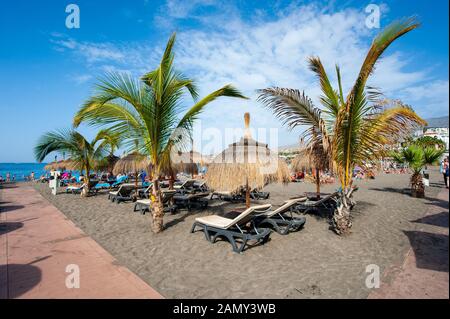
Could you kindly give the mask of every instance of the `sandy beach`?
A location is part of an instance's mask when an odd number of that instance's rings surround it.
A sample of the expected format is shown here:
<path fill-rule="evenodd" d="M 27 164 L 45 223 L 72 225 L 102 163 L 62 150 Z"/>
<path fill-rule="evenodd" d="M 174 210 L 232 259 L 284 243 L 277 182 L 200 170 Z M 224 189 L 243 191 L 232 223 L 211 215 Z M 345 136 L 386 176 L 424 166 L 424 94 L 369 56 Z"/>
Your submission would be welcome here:
<path fill-rule="evenodd" d="M 394 277 L 410 249 L 417 241 L 417 236 L 412 239 L 411 234 L 420 234 L 419 230 L 435 227 L 447 227 L 447 235 L 436 238 L 435 246 L 447 255 L 446 261 L 428 262 L 426 268 L 448 273 L 448 203 L 437 199 L 437 195 L 444 187 L 437 169 L 433 168 L 431 172 L 431 184 L 424 199 L 411 198 L 408 194 L 409 175 L 378 175 L 375 180 L 358 181 L 359 190 L 355 196 L 358 203 L 354 210 L 352 235 L 342 238 L 330 231 L 326 218 L 308 215 L 304 230 L 284 236 L 272 233 L 270 241 L 266 245 L 253 247 L 240 255 L 232 252 L 231 247 L 227 242 L 208 243 L 201 232 L 189 233 L 195 217 L 213 214 L 222 214 L 241 205 L 215 200 L 210 202 L 210 207 L 203 211 L 180 211 L 174 215 L 166 214 L 165 219 L 166 231 L 156 235 L 150 231 L 150 214 L 133 213 L 133 203 L 114 204 L 107 200 L 106 192 L 84 199 L 76 195 L 66 194 L 52 195 L 47 184 L 34 184 L 39 192 L 119 261 L 167 298 L 367 298 L 372 291 L 365 286 L 366 266 L 370 264 L 378 264 L 382 273 L 389 269 L 389 275 L 384 275 L 383 282 L 387 282 Z M 309 183 L 291 183 L 285 186 L 278 184 L 268 185 L 265 190 L 270 192 L 270 199 L 258 203 L 271 203 L 275 206 L 280 205 L 284 200 L 307 191 L 314 191 L 314 185 Z M 421 222 L 429 207 L 436 204 L 442 206 L 444 225 L 436 225 Z M 330 192 L 338 188 L 337 184 L 323 186 L 323 192 Z"/>

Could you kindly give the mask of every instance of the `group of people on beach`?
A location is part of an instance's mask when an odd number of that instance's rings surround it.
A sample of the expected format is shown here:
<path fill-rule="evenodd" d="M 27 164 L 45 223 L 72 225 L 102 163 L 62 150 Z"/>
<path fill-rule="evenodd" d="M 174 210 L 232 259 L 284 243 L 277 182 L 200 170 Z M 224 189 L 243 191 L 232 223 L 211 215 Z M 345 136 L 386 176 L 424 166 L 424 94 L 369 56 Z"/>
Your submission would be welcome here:
<path fill-rule="evenodd" d="M 15 174 L 11 174 L 9 171 L 7 174 L 6 172 L 5 180 L 1 174 L 0 177 L 0 183 L 3 182 L 9 182 L 14 181 L 16 180 L 16 176 Z"/>
<path fill-rule="evenodd" d="M 17 180 L 16 175 L 17 174 L 12 174 L 9 172 L 5 174 L 5 178 L 4 179 L 2 175 L 0 175 L 0 183 L 7 182 L 14 182 Z M 28 176 L 24 175 L 22 177 L 24 181 L 35 181 L 35 174 L 33 170 Z"/>

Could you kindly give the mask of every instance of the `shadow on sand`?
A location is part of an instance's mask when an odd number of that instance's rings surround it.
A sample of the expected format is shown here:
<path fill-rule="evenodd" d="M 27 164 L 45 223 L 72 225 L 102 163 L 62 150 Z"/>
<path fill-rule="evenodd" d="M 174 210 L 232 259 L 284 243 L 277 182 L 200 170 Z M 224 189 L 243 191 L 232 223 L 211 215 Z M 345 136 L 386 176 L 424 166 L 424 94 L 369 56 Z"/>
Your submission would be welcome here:
<path fill-rule="evenodd" d="M 4 189 L 15 188 L 19 187 L 13 182 L 8 182 L 4 183 L 1 183 L 0 185 L 0 189 Z"/>
<path fill-rule="evenodd" d="M 9 212 L 19 209 L 21 209 L 25 207 L 24 205 L 10 205 L 8 206 L 0 206 L 0 214 L 2 213 Z"/>
<path fill-rule="evenodd" d="M 410 242 L 410 244 L 414 252 L 416 260 L 416 266 L 422 269 L 426 269 L 443 272 L 449 272 L 449 235 L 431 233 L 418 231 L 404 231 Z"/>
<path fill-rule="evenodd" d="M 29 264 L 9 264 L 7 265 L 0 265 L 0 273 L 7 273 L 8 275 L 7 293 L 6 298 L 10 299 L 19 297 L 30 290 L 37 285 L 38 285 L 42 278 L 42 274 L 41 270 L 37 267 Z"/>
<path fill-rule="evenodd" d="M 377 188 L 372 187 L 367 189 L 380 192 L 383 192 L 395 193 L 411 196 L 411 190 L 408 188 L 391 188 L 393 187 Z"/>
<path fill-rule="evenodd" d="M 21 222 L 3 222 L 1 223 L 0 224 L 0 235 L 4 235 L 5 234 L 16 230 L 23 227 L 23 223 Z"/>
<path fill-rule="evenodd" d="M 421 223 L 431 225 L 448 228 L 449 226 L 449 213 L 444 211 L 433 215 L 429 215 L 418 219 L 411 222 L 417 223 Z"/>

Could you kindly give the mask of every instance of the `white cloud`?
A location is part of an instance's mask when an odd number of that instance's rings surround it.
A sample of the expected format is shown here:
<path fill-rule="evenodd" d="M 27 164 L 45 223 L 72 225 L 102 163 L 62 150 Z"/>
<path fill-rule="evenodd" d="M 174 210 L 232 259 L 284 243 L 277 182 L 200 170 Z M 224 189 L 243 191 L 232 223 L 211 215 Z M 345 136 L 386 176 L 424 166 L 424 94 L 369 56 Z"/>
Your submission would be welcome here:
<path fill-rule="evenodd" d="M 174 18 L 185 18 L 191 15 L 197 8 L 205 6 L 216 6 L 218 1 L 208 0 L 168 0 L 164 8 L 164 12 L 168 15 Z"/>
<path fill-rule="evenodd" d="M 92 75 L 86 74 L 82 74 L 84 75 L 76 75 L 71 77 L 73 81 L 78 84 L 83 84 L 87 82 L 93 78 Z"/>
<path fill-rule="evenodd" d="M 422 117 L 427 118 L 438 117 L 448 115 L 449 99 L 449 80 L 434 80 L 423 84 L 407 87 L 399 91 L 398 94 L 401 99 L 407 103 L 417 107 L 419 113 Z"/>
<path fill-rule="evenodd" d="M 300 88 L 316 101 L 320 93 L 317 81 L 308 67 L 307 58 L 313 55 L 320 57 L 334 84 L 336 80 L 334 68 L 337 63 L 341 67 L 344 90 L 349 91 L 376 31 L 367 29 L 365 25 L 365 14 L 363 10 L 345 9 L 333 12 L 315 5 L 302 6 L 294 5 L 269 18 L 263 13 L 258 13 L 253 21 L 242 21 L 239 15 L 212 14 L 198 19 L 212 28 L 184 30 L 178 33 L 175 62 L 178 69 L 197 80 L 202 96 L 230 82 L 252 99 L 247 101 L 232 99 L 220 99 L 208 107 L 202 117 L 204 126 L 213 126 L 223 129 L 227 127 L 239 127 L 243 125 L 243 112 L 251 112 L 253 125 L 257 127 L 279 127 L 281 134 L 280 145 L 295 143 L 300 132 L 288 134 L 271 112 L 255 102 L 256 89 L 273 86 Z M 412 69 L 414 55 L 388 50 L 378 65 L 370 84 L 378 87 L 391 98 L 402 98 L 423 113 L 431 104 L 438 112 L 444 112 L 443 106 L 448 104 L 448 81 L 437 81 L 429 76 L 430 70 Z M 98 70 L 113 69 L 128 70 L 137 76 L 142 74 L 155 66 L 161 55 L 166 39 L 156 48 L 154 43 L 130 43 L 122 44 L 78 42 L 67 38 L 53 40 L 64 49 L 70 50 L 85 58 L 87 63 L 95 64 Z M 190 18 L 198 7 L 210 5 L 210 1 L 180 2 L 177 7 L 174 1 L 167 1 L 169 16 L 181 19 L 189 14 Z M 430 104 L 422 103 L 429 98 Z M 233 11 L 229 6 L 226 12 Z"/>
<path fill-rule="evenodd" d="M 57 49 L 63 51 L 67 49 L 75 51 L 85 58 L 88 63 L 93 63 L 108 60 L 119 62 L 124 60 L 125 54 L 118 48 L 114 44 L 108 43 L 101 43 L 79 42 L 73 39 L 65 37 L 61 39 L 61 37 L 58 37 L 50 40 L 55 44 Z"/>

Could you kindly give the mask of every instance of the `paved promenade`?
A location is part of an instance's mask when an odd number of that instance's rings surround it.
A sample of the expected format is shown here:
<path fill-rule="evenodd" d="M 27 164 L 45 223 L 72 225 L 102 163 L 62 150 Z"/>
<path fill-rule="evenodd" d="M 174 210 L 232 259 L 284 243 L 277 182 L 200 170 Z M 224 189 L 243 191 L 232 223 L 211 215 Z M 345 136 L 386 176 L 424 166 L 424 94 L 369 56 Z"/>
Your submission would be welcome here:
<path fill-rule="evenodd" d="M 383 281 L 380 288 L 376 290 L 368 297 L 372 299 L 385 298 L 395 298 L 400 299 L 407 298 L 428 299 L 426 298 L 441 299 L 449 299 L 449 200 L 449 193 L 448 189 L 443 189 L 439 194 L 436 200 L 432 202 L 425 217 L 415 221 L 419 226 L 417 231 L 406 233 L 411 243 L 411 248 L 402 265 L 394 266 L 385 272 Z"/>
<path fill-rule="evenodd" d="M 106 251 L 78 228 L 57 209 L 41 196 L 33 187 L 24 184 L 20 185 L 10 185 L 0 190 L 0 299 L 5 298 L 162 298 L 162 296 L 129 270 L 121 265 Z M 79 282 L 79 288 L 67 288 L 76 286 Z M 76 276 L 79 269 L 79 277 Z"/>

